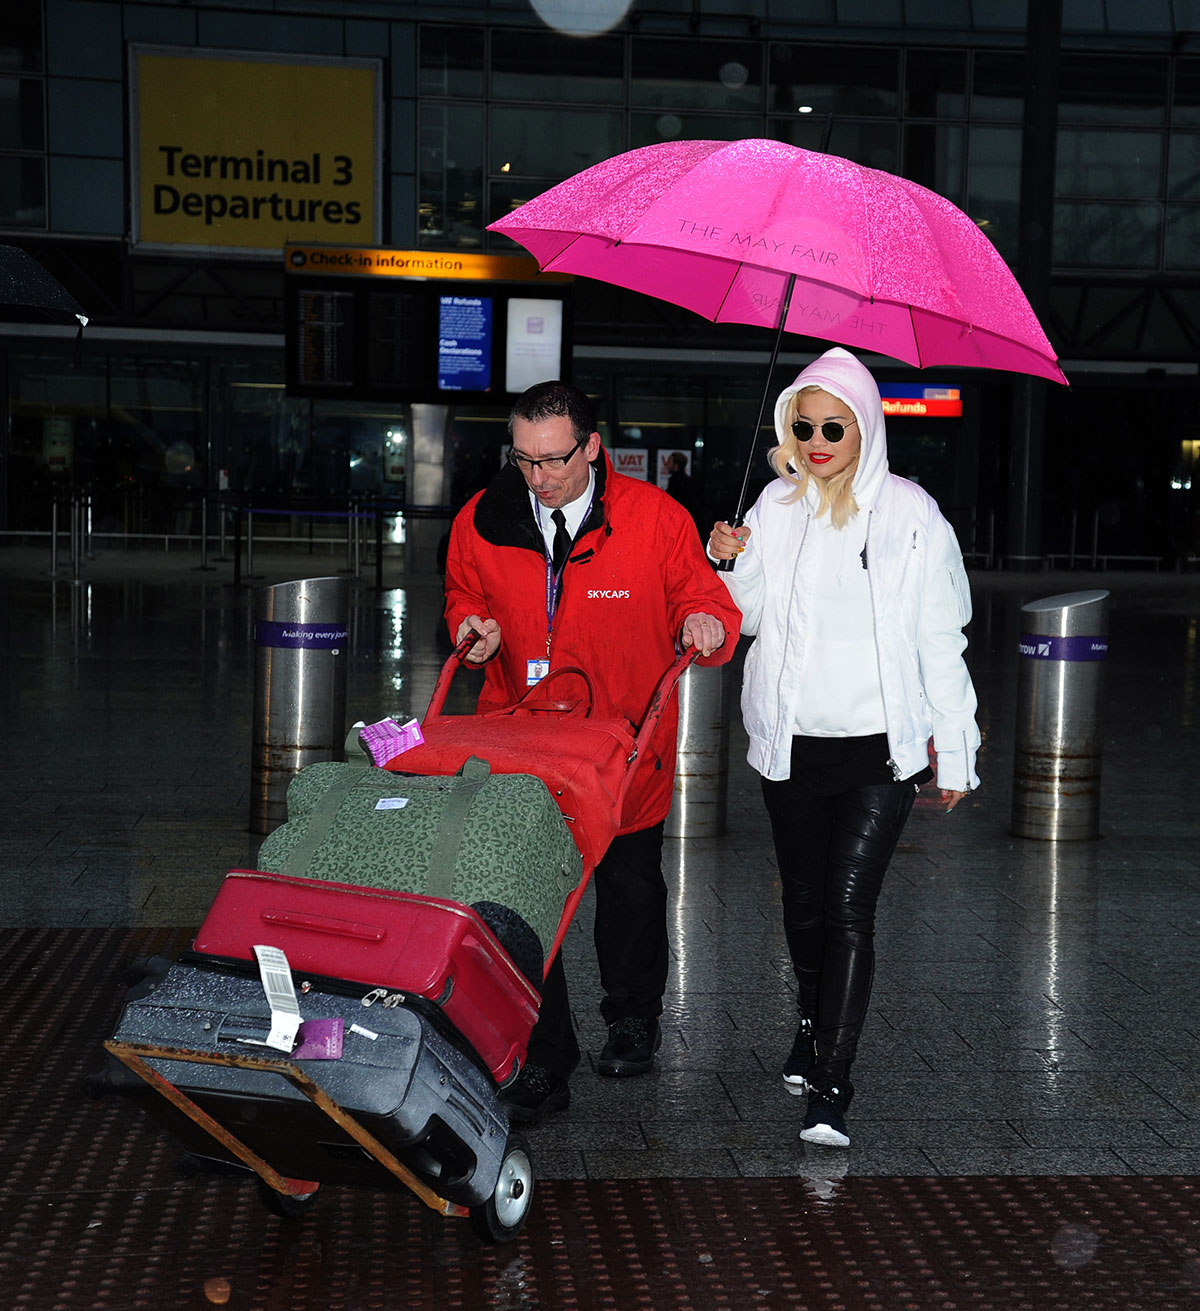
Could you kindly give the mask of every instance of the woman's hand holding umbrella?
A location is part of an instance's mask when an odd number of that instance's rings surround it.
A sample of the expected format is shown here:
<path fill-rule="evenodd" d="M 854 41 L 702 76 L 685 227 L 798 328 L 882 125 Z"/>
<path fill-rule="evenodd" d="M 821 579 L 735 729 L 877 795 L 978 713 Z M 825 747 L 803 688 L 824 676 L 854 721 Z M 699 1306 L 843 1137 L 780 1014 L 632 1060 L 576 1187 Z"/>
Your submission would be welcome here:
<path fill-rule="evenodd" d="M 713 526 L 708 545 L 708 554 L 715 560 L 732 560 L 744 550 L 745 544 L 751 534 L 751 530 L 743 525 L 733 529 L 726 521 L 719 521 Z"/>

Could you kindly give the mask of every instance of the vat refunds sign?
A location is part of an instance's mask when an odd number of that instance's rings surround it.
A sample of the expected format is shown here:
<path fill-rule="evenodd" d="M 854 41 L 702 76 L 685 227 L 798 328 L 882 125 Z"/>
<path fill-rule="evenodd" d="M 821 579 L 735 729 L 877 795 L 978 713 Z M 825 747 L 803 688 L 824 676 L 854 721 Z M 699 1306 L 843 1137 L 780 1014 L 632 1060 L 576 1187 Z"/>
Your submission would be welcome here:
<path fill-rule="evenodd" d="M 137 245 L 259 253 L 281 251 L 289 241 L 372 245 L 379 240 L 380 192 L 380 70 L 378 61 L 239 54 L 134 46 L 131 83 L 133 238 Z"/>

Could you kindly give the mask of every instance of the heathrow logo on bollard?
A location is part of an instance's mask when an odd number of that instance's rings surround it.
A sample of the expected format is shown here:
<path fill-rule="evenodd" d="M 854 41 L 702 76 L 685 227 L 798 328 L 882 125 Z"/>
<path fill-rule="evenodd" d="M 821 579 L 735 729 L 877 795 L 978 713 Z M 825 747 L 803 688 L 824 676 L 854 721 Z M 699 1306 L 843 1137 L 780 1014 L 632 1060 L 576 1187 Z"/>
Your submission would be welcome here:
<path fill-rule="evenodd" d="M 1108 651 L 1108 639 L 1104 637 L 1078 636 L 1068 637 L 1022 634 L 1017 647 L 1022 658 L 1062 661 L 1092 661 L 1105 659 Z"/>

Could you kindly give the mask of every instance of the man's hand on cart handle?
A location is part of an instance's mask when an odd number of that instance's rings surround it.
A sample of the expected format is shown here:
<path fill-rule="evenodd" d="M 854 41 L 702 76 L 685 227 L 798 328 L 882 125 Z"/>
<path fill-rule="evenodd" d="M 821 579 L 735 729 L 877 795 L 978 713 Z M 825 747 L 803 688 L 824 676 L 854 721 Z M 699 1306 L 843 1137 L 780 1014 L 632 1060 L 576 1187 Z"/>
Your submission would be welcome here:
<path fill-rule="evenodd" d="M 485 618 L 476 615 L 471 615 L 462 621 L 456 633 L 456 645 L 461 642 L 471 633 L 475 633 L 478 639 L 465 654 L 464 658 L 467 662 L 481 664 L 492 658 L 500 646 L 500 627 L 497 621 L 491 617 Z"/>
<path fill-rule="evenodd" d="M 703 656 L 708 656 L 721 647 L 725 640 L 725 630 L 721 621 L 714 616 L 706 613 L 696 613 L 687 617 L 682 625 L 681 636 L 681 644 L 684 649 L 695 645 Z"/>

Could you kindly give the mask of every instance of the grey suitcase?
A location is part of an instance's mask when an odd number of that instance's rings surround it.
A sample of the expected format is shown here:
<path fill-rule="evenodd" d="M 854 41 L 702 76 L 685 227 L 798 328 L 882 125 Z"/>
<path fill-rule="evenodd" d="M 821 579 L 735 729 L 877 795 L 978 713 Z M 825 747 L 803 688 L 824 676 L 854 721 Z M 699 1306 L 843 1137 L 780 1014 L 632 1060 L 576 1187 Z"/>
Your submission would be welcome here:
<path fill-rule="evenodd" d="M 434 1027 L 430 1019 L 403 1005 L 363 1007 L 359 999 L 322 990 L 319 985 L 297 993 L 302 1020 L 342 1017 L 345 1042 L 340 1060 L 297 1060 L 295 1064 L 437 1195 L 467 1208 L 482 1207 L 495 1193 L 510 1131 L 489 1075 Z M 292 1179 L 376 1187 L 400 1187 L 397 1179 L 280 1073 L 153 1057 L 146 1063 L 277 1171 Z M 268 1030 L 270 1009 L 259 979 L 190 964 L 173 964 L 146 995 L 128 1000 L 112 1041 L 204 1053 L 281 1055 L 238 1040 Z M 186 1149 L 205 1159 L 236 1160 L 210 1135 L 147 1085 L 131 1079 L 123 1089 L 169 1127 Z M 368 1034 L 351 1031 L 355 1023 Z"/>

